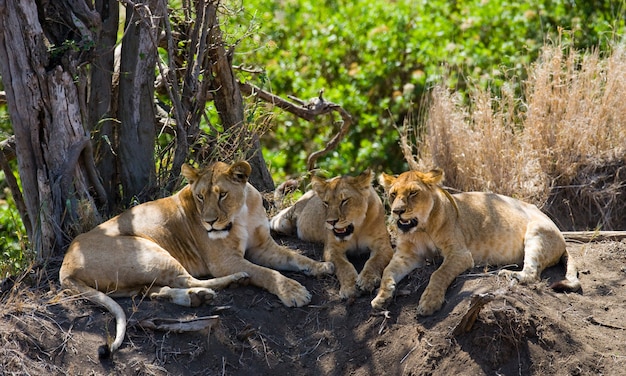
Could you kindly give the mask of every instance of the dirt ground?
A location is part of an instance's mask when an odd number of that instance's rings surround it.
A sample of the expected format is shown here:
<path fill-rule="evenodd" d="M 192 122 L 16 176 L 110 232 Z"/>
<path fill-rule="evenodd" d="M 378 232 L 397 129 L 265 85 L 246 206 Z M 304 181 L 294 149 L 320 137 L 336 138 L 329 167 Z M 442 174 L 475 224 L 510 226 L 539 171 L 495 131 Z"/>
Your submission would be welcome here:
<path fill-rule="evenodd" d="M 548 289 L 549 282 L 563 277 L 564 267 L 556 266 L 543 273 L 541 282 L 528 286 L 512 285 L 495 275 L 497 270 L 474 269 L 457 278 L 447 293 L 445 306 L 432 317 L 418 318 L 415 313 L 419 298 L 437 262 L 412 273 L 398 285 L 398 295 L 385 312 L 373 312 L 370 307 L 371 296 L 362 296 L 352 301 L 341 301 L 338 296 L 338 283 L 334 277 L 315 279 L 296 273 L 285 273 L 304 284 L 314 296 L 311 304 L 302 308 L 285 308 L 275 296 L 252 286 L 236 287 L 221 291 L 212 306 L 184 309 L 164 302 L 135 299 L 119 299 L 131 322 L 123 346 L 110 360 L 100 361 L 96 352 L 107 336 L 114 335 L 115 324 L 110 314 L 87 302 L 71 298 L 59 291 L 57 262 L 29 273 L 16 282 L 4 281 L 0 298 L 0 374 L 7 375 L 435 375 L 625 375 L 626 369 L 626 241 L 593 243 L 569 243 L 569 249 L 578 262 L 582 293 L 558 294 Z M 182 333 L 149 329 L 149 324 L 167 319 L 194 319 L 214 315 L 220 317 L 200 331 Z M 454 331 L 468 310 L 472 295 L 492 292 L 494 299 L 484 305 L 471 329 L 466 332 Z M 277 240 L 316 259 L 321 258 L 321 248 L 288 237 Z"/>

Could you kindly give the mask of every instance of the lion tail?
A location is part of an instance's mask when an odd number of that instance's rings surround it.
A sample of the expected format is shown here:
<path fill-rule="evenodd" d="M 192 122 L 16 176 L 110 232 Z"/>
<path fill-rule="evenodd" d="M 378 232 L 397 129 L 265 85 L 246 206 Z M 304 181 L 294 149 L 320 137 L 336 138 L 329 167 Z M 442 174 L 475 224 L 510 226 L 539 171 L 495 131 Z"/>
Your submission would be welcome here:
<path fill-rule="evenodd" d="M 569 254 L 566 250 L 561 257 L 561 261 L 566 267 L 566 272 L 565 279 L 554 283 L 549 287 L 558 292 L 573 292 L 577 291 L 581 289 L 581 285 L 578 277 L 578 273 L 575 261 Z"/>
<path fill-rule="evenodd" d="M 99 359 L 105 359 L 110 357 L 121 345 L 125 336 L 126 326 L 126 316 L 124 311 L 120 305 L 107 295 L 81 282 L 71 278 L 65 278 L 62 282 L 62 287 L 77 291 L 81 297 L 101 306 L 108 310 L 112 314 L 114 315 L 116 322 L 116 333 L 114 341 L 111 344 L 107 343 L 99 347 L 98 352 Z"/>

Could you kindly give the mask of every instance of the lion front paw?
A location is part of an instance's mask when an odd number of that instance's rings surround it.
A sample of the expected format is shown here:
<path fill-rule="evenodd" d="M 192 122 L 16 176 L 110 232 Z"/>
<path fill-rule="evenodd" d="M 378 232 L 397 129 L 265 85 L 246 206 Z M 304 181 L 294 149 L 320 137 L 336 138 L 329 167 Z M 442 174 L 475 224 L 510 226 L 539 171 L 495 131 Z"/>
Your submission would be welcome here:
<path fill-rule="evenodd" d="M 353 286 L 341 286 L 339 294 L 341 299 L 344 300 L 352 298 L 357 296 L 358 292 L 358 291 L 355 285 L 351 285 Z"/>
<path fill-rule="evenodd" d="M 357 278 L 356 283 L 359 289 L 363 291 L 372 292 L 380 283 L 380 277 L 374 273 L 361 273 Z"/>
<path fill-rule="evenodd" d="M 316 262 L 313 267 L 305 272 L 305 274 L 317 277 L 324 275 L 329 275 L 334 273 L 335 269 L 334 264 L 331 262 Z"/>
<path fill-rule="evenodd" d="M 381 287 L 380 287 L 377 295 L 371 302 L 372 308 L 377 309 L 382 309 L 386 307 L 393 295 L 395 290 L 395 283 L 391 283 L 385 288 L 381 282 Z"/>
<path fill-rule="evenodd" d="M 277 295 L 285 306 L 290 307 L 300 307 L 308 304 L 311 299 L 311 295 L 306 288 L 296 281 L 288 278 L 284 278 L 284 280 L 280 281 L 281 285 L 278 287 L 278 291 Z"/>
<path fill-rule="evenodd" d="M 418 305 L 417 310 L 417 314 L 420 316 L 427 316 L 431 315 L 442 307 L 444 300 L 443 294 L 432 293 L 427 289 L 422 296 Z"/>

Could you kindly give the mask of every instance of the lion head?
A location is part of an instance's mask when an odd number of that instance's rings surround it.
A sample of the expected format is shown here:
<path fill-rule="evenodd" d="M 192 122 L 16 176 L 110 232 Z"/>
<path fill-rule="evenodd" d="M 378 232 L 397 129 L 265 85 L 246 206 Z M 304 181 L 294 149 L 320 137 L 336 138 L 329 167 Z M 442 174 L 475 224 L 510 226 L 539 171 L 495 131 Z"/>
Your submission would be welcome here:
<path fill-rule="evenodd" d="M 186 164 L 182 166 L 181 173 L 188 180 L 195 204 L 204 226 L 210 239 L 221 239 L 227 236 L 233 225 L 233 219 L 242 209 L 246 202 L 247 182 L 251 172 L 251 167 L 247 162 L 243 161 L 229 165 L 223 162 L 219 162 L 200 170 L 194 168 Z"/>
<path fill-rule="evenodd" d="M 379 182 L 384 188 L 387 193 L 392 213 L 392 217 L 395 221 L 399 231 L 406 233 L 424 229 L 434 205 L 434 193 L 444 176 L 443 171 L 439 169 L 434 169 L 426 173 L 415 171 L 411 171 L 405 172 L 396 177 L 382 173 L 379 178 Z"/>
<path fill-rule="evenodd" d="M 367 170 L 356 177 L 348 176 L 337 177 L 327 180 L 314 176 L 312 178 L 312 189 L 320 199 L 324 206 L 326 214 L 325 227 L 332 232 L 336 239 L 341 240 L 349 240 L 354 232 L 364 221 L 368 206 L 368 192 L 371 186 L 372 174 L 371 170 Z"/>

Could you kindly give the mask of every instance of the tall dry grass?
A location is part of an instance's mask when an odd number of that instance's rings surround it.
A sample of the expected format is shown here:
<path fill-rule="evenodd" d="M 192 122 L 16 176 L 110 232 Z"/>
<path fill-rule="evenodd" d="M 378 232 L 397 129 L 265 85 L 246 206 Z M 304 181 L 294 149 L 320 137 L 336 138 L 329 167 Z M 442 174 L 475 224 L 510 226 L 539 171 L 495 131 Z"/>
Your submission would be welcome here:
<path fill-rule="evenodd" d="M 607 217 L 607 211 L 615 211 L 617 205 L 625 205 L 623 170 L 626 159 L 626 47 L 623 43 L 615 46 L 612 52 L 603 57 L 597 52 L 582 52 L 567 48 L 560 44 L 545 46 L 538 61 L 530 67 L 528 79 L 522 83 L 523 95 L 516 97 L 506 84 L 497 98 L 486 90 L 474 89 L 468 102 L 461 101 L 458 94 L 441 87 L 433 89 L 432 99 L 423 123 L 414 125 L 428 130 L 416 148 L 419 152 L 418 164 L 420 168 L 441 167 L 446 172 L 446 185 L 465 191 L 478 190 L 492 191 L 522 199 L 542 207 L 566 203 L 565 213 L 556 213 L 560 216 L 593 215 L 595 210 L 600 217 Z M 577 198 L 585 189 L 585 185 L 594 186 L 580 204 L 587 207 L 588 214 L 572 207 L 570 201 Z M 617 170 L 602 171 L 603 166 L 617 166 Z M 571 188 L 575 191 L 564 195 L 558 191 Z M 598 179 L 610 187 L 597 187 Z M 565 227 L 575 227 L 573 218 Z M 607 227 L 606 218 L 598 225 Z M 556 196 L 562 201 L 554 203 Z"/>

